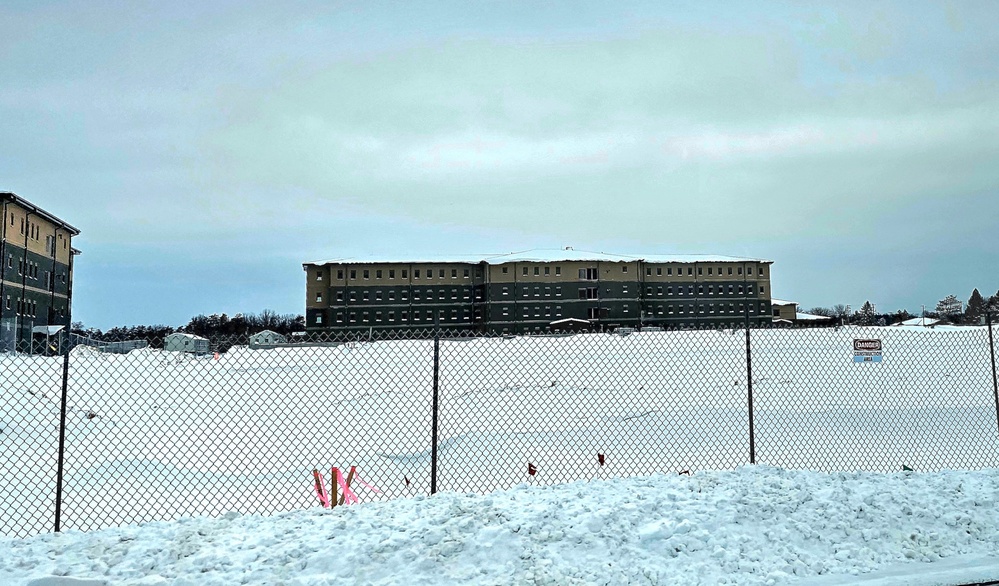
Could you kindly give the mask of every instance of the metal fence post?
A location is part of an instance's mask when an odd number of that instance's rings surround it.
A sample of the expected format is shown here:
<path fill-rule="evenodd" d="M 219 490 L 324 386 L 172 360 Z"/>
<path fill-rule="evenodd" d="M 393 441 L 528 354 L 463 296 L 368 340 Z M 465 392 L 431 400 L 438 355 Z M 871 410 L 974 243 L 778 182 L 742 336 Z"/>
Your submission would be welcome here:
<path fill-rule="evenodd" d="M 751 333 L 748 318 L 745 332 L 746 336 L 746 360 L 748 387 L 748 405 L 749 427 L 749 438 L 750 464 L 756 464 L 755 451 L 755 439 L 753 393 L 753 386 L 751 340 Z"/>
<path fill-rule="evenodd" d="M 61 396 L 58 452 L 57 475 L 57 481 L 55 503 L 55 532 L 61 532 L 61 514 L 64 460 L 66 421 L 67 413 L 69 357 L 69 351 L 64 355 L 63 366 Z"/>
<path fill-rule="evenodd" d="M 431 473 L 431 495 L 435 494 L 437 490 L 438 454 L 438 424 L 439 402 L 439 353 L 440 341 L 439 312 L 435 312 L 434 323 L 434 343 L 433 376 L 432 419 Z"/>
<path fill-rule="evenodd" d="M 991 364 L 992 372 L 994 396 L 996 408 L 997 424 L 997 429 L 999 429 L 999 383 L 997 383 L 997 376 L 993 332 L 993 328 L 991 312 L 987 312 L 986 315 L 989 336 Z"/>

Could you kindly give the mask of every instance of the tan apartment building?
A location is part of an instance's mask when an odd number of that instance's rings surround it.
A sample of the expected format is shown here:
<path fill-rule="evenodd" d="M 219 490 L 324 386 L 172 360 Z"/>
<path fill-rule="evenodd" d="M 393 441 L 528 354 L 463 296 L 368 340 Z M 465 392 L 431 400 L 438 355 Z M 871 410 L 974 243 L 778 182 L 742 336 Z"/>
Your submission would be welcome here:
<path fill-rule="evenodd" d="M 410 261 L 389 260 L 337 259 L 302 264 L 307 276 L 306 323 L 309 331 L 400 330 L 430 328 L 437 321 L 442 328 L 497 333 L 528 333 L 550 331 L 552 323 L 571 318 L 588 323 L 594 329 L 659 326 L 672 328 L 717 327 L 770 323 L 770 261 L 718 256 L 682 255 L 625 256 L 565 249 L 536 251 L 468 258 L 447 258 Z"/>
<path fill-rule="evenodd" d="M 79 234 L 79 230 L 64 221 L 13 193 L 0 191 L 3 223 L 0 233 L 0 260 L 3 264 L 2 280 L 0 280 L 0 350 L 12 350 L 26 345 L 32 338 L 32 332 L 52 333 L 61 326 L 68 331 L 72 317 L 73 270 L 74 259 L 80 252 L 72 246 L 72 238 Z"/>

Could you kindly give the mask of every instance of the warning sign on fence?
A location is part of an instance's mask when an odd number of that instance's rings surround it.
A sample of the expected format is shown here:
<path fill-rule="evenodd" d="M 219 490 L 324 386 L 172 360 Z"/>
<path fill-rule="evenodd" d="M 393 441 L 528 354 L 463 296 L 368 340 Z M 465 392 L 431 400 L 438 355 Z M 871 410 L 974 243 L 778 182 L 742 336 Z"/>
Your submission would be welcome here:
<path fill-rule="evenodd" d="M 854 363 L 873 362 L 882 362 L 882 343 L 880 339 L 853 339 Z"/>

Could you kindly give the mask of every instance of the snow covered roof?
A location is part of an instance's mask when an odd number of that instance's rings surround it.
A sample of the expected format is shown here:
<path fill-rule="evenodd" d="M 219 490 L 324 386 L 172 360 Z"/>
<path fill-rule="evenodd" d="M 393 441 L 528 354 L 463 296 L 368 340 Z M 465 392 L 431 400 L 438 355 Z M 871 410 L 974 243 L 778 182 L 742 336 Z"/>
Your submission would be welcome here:
<path fill-rule="evenodd" d="M 37 333 L 49 335 L 54 335 L 66 327 L 62 325 L 43 325 L 41 326 L 35 326 L 31 329 L 33 333 Z"/>
<path fill-rule="evenodd" d="M 931 326 L 939 323 L 941 321 L 933 318 L 923 317 L 916 317 L 901 322 L 894 325 L 901 326 Z"/>
<path fill-rule="evenodd" d="M 772 264 L 770 260 L 719 255 L 697 254 L 657 255 L 628 255 L 578 250 L 569 247 L 561 249 L 536 249 L 500 254 L 433 256 L 410 258 L 345 257 L 308 262 L 302 266 L 334 264 L 476 264 L 482 262 L 492 265 L 520 262 L 629 262 L 642 261 L 650 263 L 688 263 L 723 262 L 751 262 Z"/>
<path fill-rule="evenodd" d="M 192 334 L 180 332 L 170 334 L 165 337 L 168 338 L 182 338 L 194 340 L 206 340 L 208 339 Z"/>
<path fill-rule="evenodd" d="M 773 298 L 772 297 L 771 302 L 771 306 L 788 306 L 792 305 L 796 306 L 797 302 L 779 299 Z"/>
<path fill-rule="evenodd" d="M 565 318 L 563 319 L 557 320 L 550 322 L 550 325 L 556 325 L 579 324 L 584 324 L 589 325 L 590 323 L 589 321 L 576 318 Z"/>
<path fill-rule="evenodd" d="M 825 321 L 835 319 L 831 317 L 812 314 L 801 312 L 796 312 L 796 321 Z"/>

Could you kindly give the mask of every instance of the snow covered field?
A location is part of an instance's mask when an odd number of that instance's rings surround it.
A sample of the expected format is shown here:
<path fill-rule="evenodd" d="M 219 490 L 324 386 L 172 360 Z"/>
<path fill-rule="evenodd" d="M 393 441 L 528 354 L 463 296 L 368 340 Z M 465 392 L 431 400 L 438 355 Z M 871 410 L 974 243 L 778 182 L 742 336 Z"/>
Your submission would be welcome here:
<path fill-rule="evenodd" d="M 129 523 L 229 512 L 269 513 L 315 506 L 310 470 L 356 465 L 361 477 L 381 492 L 358 488 L 362 503 L 429 493 L 433 356 L 433 341 L 387 341 L 322 348 L 255 350 L 237 346 L 217 359 L 191 359 L 156 350 L 139 350 L 120 357 L 78 347 L 71 357 L 63 527 L 87 530 Z M 537 486 L 584 480 L 740 467 L 749 461 L 745 336 L 739 330 L 445 341 L 441 343 L 439 490 L 486 493 L 530 481 Z M 788 468 L 872 471 L 974 469 L 999 466 L 999 444 L 986 329 L 844 328 L 837 330 L 753 331 L 753 376 L 757 462 Z M 61 357 L 0 357 L 0 445 L 0 505 L 6 513 L 0 532 L 19 536 L 52 530 Z M 853 338 L 882 338 L 885 358 L 882 364 L 853 364 Z M 529 462 L 537 468 L 536 477 L 526 474 Z"/>
<path fill-rule="evenodd" d="M 120 585 L 341 584 L 406 584 L 410 585 L 489 584 L 612 585 L 764 584 L 948 586 L 999 579 L 999 471 L 916 473 L 823 473 L 748 466 L 737 470 L 572 483 L 547 487 L 521 486 L 483 496 L 451 493 L 342 507 L 283 513 L 270 517 L 229 515 L 82 532 L 41 535 L 21 540 L 0 537 L 0 583 L 15 586 Z"/>

